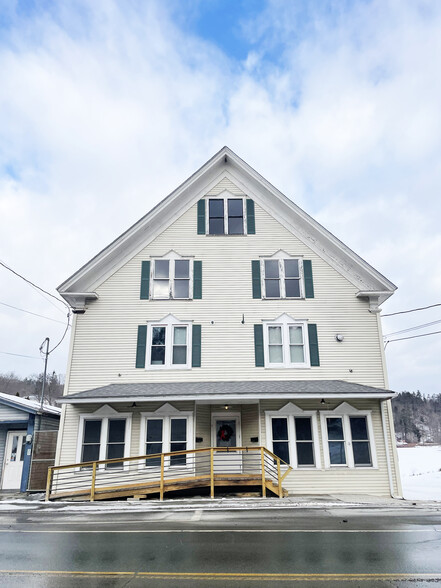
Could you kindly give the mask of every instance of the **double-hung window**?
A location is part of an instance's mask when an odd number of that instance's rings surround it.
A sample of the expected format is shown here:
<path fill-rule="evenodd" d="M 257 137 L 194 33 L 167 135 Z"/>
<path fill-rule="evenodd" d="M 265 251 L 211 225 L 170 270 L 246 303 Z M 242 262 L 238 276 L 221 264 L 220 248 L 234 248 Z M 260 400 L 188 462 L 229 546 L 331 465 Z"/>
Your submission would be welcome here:
<path fill-rule="evenodd" d="M 187 369 L 201 366 L 201 325 L 194 324 L 190 321 L 183 321 L 171 314 L 155 321 L 151 321 L 144 325 L 139 325 L 136 348 L 136 368 L 157 369 Z"/>
<path fill-rule="evenodd" d="M 213 235 L 240 235 L 244 234 L 244 202 L 243 198 L 210 198 L 208 201 L 208 234 Z"/>
<path fill-rule="evenodd" d="M 190 275 L 192 270 L 192 265 L 191 260 L 187 259 L 153 259 L 152 279 L 152 299 L 190 299 L 192 296 Z"/>
<path fill-rule="evenodd" d="M 266 358 L 265 365 L 268 367 L 309 367 L 309 355 L 307 333 L 307 325 L 305 321 L 295 321 L 286 315 L 281 317 L 279 322 L 264 322 L 264 336 L 266 340 L 265 350 Z"/>
<path fill-rule="evenodd" d="M 359 411 L 352 409 L 353 413 L 347 411 L 343 414 L 338 414 L 338 406 L 333 412 L 321 412 L 322 425 L 325 447 L 325 462 L 327 467 L 376 467 L 376 458 L 373 438 L 372 419 L 370 411 Z"/>
<path fill-rule="evenodd" d="M 290 465 L 298 468 L 319 467 L 319 459 L 318 436 L 315 411 L 303 411 L 294 405 L 289 405 L 280 411 L 266 413 L 267 432 L 269 444 L 274 454 Z"/>
<path fill-rule="evenodd" d="M 174 324 L 157 325 L 153 324 L 150 327 L 149 367 L 165 367 L 170 368 L 174 367 L 181 368 L 189 367 L 190 329 L 190 325 Z"/>
<path fill-rule="evenodd" d="M 264 297 L 277 299 L 282 298 L 304 298 L 304 291 L 302 281 L 302 259 L 265 259 L 261 261 L 264 290 Z"/>
<path fill-rule="evenodd" d="M 127 456 L 129 451 L 130 419 L 129 414 L 117 414 L 105 417 L 99 417 L 92 415 L 80 415 L 80 422 L 79 443 L 77 455 L 77 461 L 84 462 L 122 458 Z M 105 465 L 106 469 L 119 468 L 123 468 L 123 462 L 112 462 Z"/>
<path fill-rule="evenodd" d="M 182 452 L 191 449 L 192 427 L 192 415 L 188 413 L 176 411 L 176 415 L 161 416 L 155 413 L 142 413 L 143 422 L 142 420 L 141 436 L 142 444 L 140 449 L 146 456 L 162 453 Z M 179 453 L 176 455 L 170 455 L 165 457 L 165 466 L 168 467 L 189 465 L 189 461 L 186 453 Z M 153 457 L 145 459 L 145 465 L 150 467 L 155 466 L 160 466 L 161 461 L 159 457 Z"/>
<path fill-rule="evenodd" d="M 271 420 L 272 444 L 273 449 L 272 450 L 275 455 L 284 461 L 289 464 L 290 462 L 289 440 L 288 431 L 288 417 L 272 417 Z"/>

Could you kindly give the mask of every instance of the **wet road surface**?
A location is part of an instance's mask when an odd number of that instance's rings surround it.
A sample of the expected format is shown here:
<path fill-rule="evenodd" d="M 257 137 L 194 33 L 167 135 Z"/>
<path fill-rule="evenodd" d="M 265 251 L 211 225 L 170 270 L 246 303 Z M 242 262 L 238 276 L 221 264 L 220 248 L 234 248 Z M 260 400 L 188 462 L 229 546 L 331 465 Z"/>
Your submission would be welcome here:
<path fill-rule="evenodd" d="M 317 586 L 433 586 L 441 583 L 441 512 L 419 510 L 406 512 L 371 509 L 367 511 L 343 508 L 330 510 L 250 511 L 208 511 L 152 513 L 132 512 L 115 513 L 13 512 L 0 514 L 0 587 L 83 587 L 137 588 L 141 586 L 178 587 L 195 586 L 269 586 L 306 585 L 310 588 Z"/>

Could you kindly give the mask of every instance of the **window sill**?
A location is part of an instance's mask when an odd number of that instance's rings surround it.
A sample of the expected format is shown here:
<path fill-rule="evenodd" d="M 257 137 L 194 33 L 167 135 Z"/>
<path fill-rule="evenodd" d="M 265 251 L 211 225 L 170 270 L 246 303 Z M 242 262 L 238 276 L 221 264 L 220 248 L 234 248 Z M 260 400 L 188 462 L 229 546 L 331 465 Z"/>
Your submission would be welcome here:
<path fill-rule="evenodd" d="M 264 369 L 274 370 L 277 369 L 285 370 L 289 369 L 300 370 L 306 370 L 311 368 L 311 366 L 307 365 L 296 366 L 294 365 L 289 365 L 277 364 L 279 365 L 269 366 L 264 366 Z"/>
<path fill-rule="evenodd" d="M 306 300 L 306 298 L 304 297 L 264 297 L 262 296 L 261 300 L 274 301 L 287 300 L 292 301 L 297 300 L 301 301 L 302 300 Z"/>
<path fill-rule="evenodd" d="M 147 371 L 164 371 L 173 370 L 171 371 L 178 370 L 191 370 L 192 368 L 193 367 L 187 365 L 179 366 L 166 366 L 160 365 L 162 366 L 149 366 L 144 369 Z"/>
<path fill-rule="evenodd" d="M 146 299 L 147 301 L 152 302 L 159 301 L 157 302 L 161 302 L 168 301 L 166 302 L 173 301 L 191 301 L 195 298 L 189 298 L 152 298 Z"/>
<path fill-rule="evenodd" d="M 343 465 L 333 465 L 327 466 L 324 468 L 325 470 L 340 469 L 344 468 L 351 471 L 356 470 L 379 470 L 379 466 L 350 466 L 346 464 L 341 464 Z"/>

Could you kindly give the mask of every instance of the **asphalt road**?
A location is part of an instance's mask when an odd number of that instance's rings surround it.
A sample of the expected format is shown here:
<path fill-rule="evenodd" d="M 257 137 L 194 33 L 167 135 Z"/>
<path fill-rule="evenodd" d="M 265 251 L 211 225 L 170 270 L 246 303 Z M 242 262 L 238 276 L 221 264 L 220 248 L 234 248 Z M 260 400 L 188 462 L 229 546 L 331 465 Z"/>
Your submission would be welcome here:
<path fill-rule="evenodd" d="M 86 587 L 134 588 L 149 586 L 167 587 L 258 586 L 306 585 L 310 588 L 328 586 L 433 586 L 441 582 L 441 510 L 345 509 L 328 509 L 263 510 L 253 511 L 188 511 L 148 513 L 138 512 L 95 512 L 31 511 L 1 512 L 0 520 L 0 587 L 27 587 L 81 588 Z"/>

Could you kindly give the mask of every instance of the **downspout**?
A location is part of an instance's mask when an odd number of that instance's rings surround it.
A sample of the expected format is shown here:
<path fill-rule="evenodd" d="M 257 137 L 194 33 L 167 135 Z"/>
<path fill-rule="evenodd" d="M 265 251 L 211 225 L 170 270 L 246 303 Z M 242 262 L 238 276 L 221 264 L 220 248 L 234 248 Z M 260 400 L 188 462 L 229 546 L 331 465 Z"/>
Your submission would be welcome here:
<path fill-rule="evenodd" d="M 402 499 L 402 497 L 395 494 L 394 489 L 392 473 L 391 463 L 388 438 L 386 426 L 386 419 L 384 409 L 385 403 L 388 401 L 384 400 L 380 402 L 381 416 L 385 447 L 386 459 L 390 492 L 391 497 L 397 499 Z"/>

